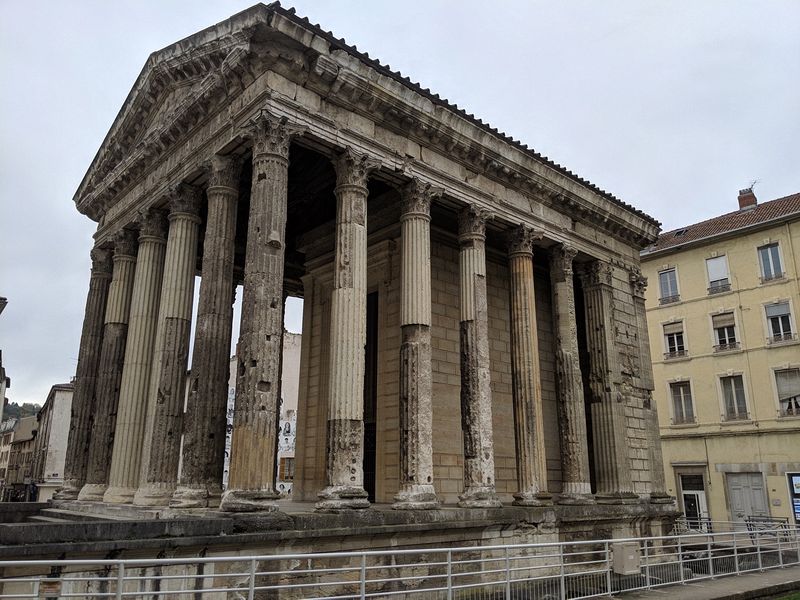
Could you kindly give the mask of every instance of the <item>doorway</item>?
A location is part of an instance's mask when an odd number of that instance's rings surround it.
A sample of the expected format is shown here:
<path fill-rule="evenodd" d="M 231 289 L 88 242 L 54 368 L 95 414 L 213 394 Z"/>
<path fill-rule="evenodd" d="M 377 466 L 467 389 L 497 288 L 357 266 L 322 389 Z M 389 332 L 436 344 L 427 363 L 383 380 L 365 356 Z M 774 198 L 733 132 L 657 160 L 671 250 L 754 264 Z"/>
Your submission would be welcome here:
<path fill-rule="evenodd" d="M 699 531 L 703 532 L 708 531 L 708 525 L 709 523 L 707 501 L 702 474 L 680 474 L 681 494 L 681 498 L 688 529 L 694 531 Z"/>
<path fill-rule="evenodd" d="M 759 471 L 752 473 L 728 473 L 726 477 L 728 496 L 732 521 L 743 522 L 749 517 L 755 516 L 760 517 L 765 517 L 770 515 L 768 507 L 763 477 Z"/>
<path fill-rule="evenodd" d="M 378 337 L 378 291 L 367 294 L 365 361 L 363 402 L 364 442 L 363 468 L 364 488 L 371 503 L 375 503 L 376 489 L 376 451 L 377 447 L 376 432 L 377 395 Z"/>

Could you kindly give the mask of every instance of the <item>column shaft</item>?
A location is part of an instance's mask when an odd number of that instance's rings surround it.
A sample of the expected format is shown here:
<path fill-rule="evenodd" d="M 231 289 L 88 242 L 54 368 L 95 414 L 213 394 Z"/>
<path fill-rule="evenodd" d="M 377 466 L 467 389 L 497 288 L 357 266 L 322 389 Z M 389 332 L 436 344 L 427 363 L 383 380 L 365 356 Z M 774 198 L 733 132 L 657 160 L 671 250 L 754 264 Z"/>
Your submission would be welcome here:
<path fill-rule="evenodd" d="M 113 274 L 105 316 L 103 340 L 96 391 L 96 402 L 85 484 L 79 493 L 79 499 L 87 501 L 101 501 L 108 486 L 109 469 L 111 460 L 119 394 L 126 345 L 128 324 L 136 261 L 136 233 L 125 228 L 115 239 L 113 263 Z"/>
<path fill-rule="evenodd" d="M 221 509 L 232 511 L 275 510 L 273 500 L 280 496 L 275 489 L 275 471 L 280 403 L 281 344 L 283 329 L 283 282 L 288 183 L 289 148 L 292 137 L 300 131 L 282 120 L 263 112 L 253 121 L 250 131 L 253 138 L 253 169 L 240 334 L 237 350 L 237 380 L 228 488 L 222 497 Z"/>
<path fill-rule="evenodd" d="M 150 209 L 142 216 L 130 312 L 128 334 L 121 382 L 108 488 L 104 495 L 104 502 L 130 503 L 138 486 L 145 424 L 147 399 L 149 388 L 164 262 L 166 219 L 165 211 Z"/>
<path fill-rule="evenodd" d="M 134 504 L 145 506 L 167 506 L 176 488 L 180 450 L 190 337 L 191 320 L 200 218 L 199 213 L 202 194 L 199 189 L 186 185 L 180 185 L 171 192 L 169 223 L 155 345 L 151 376 L 139 486 L 134 499 Z"/>
<path fill-rule="evenodd" d="M 556 339 L 556 365 L 559 396 L 559 418 L 561 441 L 562 492 L 559 498 L 559 503 L 591 503 L 591 489 L 588 444 L 582 373 L 580 365 L 574 292 L 573 262 L 576 252 L 573 248 L 561 245 L 553 249 L 550 258 L 550 267 Z"/>
<path fill-rule="evenodd" d="M 462 210 L 459 216 L 460 272 L 461 404 L 464 445 L 464 491 L 460 498 L 459 505 L 469 507 L 496 507 L 501 505 L 495 494 L 495 477 L 491 396 L 485 251 L 485 223 L 488 213 L 471 205 Z"/>
<path fill-rule="evenodd" d="M 617 357 L 613 336 L 613 267 L 607 263 L 595 261 L 583 272 L 586 312 L 586 325 L 590 355 L 590 375 L 591 403 L 597 494 L 597 502 L 621 502 L 637 499 L 633 493 L 630 469 L 627 455 L 624 399 L 619 389 Z"/>
<path fill-rule="evenodd" d="M 367 508 L 369 504 L 363 485 L 363 398 L 366 332 L 367 254 L 367 182 L 369 173 L 379 166 L 377 162 L 348 148 L 336 161 L 337 183 L 335 190 L 337 201 L 336 239 L 333 289 L 331 295 L 330 373 L 329 390 L 326 469 L 327 487 L 319 493 L 320 501 L 317 505 L 318 510 L 336 510 L 350 508 Z"/>
<path fill-rule="evenodd" d="M 61 499 L 75 499 L 84 483 L 86 474 L 89 446 L 91 438 L 96 383 L 103 336 L 103 316 L 105 312 L 111 277 L 111 267 L 110 254 L 107 250 L 96 248 L 91 252 L 92 266 L 81 337 L 70 421 L 70 425 L 64 471 L 64 483 L 57 496 Z"/>
<path fill-rule="evenodd" d="M 523 225 L 510 233 L 508 242 L 510 281 L 512 378 L 513 386 L 514 416 L 518 479 L 518 490 L 513 504 L 526 506 L 548 504 L 551 497 L 547 492 L 547 473 L 542 399 L 534 284 L 533 241 L 541 236 Z"/>
<path fill-rule="evenodd" d="M 431 311 L 430 224 L 430 205 L 432 198 L 441 194 L 441 190 L 414 180 L 403 189 L 403 202 L 401 219 L 401 304 L 400 393 L 399 397 L 400 415 L 400 488 L 393 505 L 395 509 L 430 509 L 438 506 L 433 482 L 432 422 Z"/>
<path fill-rule="evenodd" d="M 233 285 L 234 252 L 241 163 L 237 158 L 215 156 L 210 163 L 210 182 L 207 191 L 208 212 L 205 231 L 197 320 L 187 406 L 184 422 L 184 434 L 180 480 L 170 505 L 179 508 L 194 508 L 213 507 L 219 504 L 222 492 L 222 478 L 224 466 L 230 347 L 233 315 L 231 296 Z"/>

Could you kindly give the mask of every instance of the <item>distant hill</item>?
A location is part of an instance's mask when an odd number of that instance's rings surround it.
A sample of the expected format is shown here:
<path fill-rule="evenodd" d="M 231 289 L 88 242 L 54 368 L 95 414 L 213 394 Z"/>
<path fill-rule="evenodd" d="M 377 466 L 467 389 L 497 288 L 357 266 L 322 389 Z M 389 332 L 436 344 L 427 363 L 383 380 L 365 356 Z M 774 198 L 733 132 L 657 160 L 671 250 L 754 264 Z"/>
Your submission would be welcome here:
<path fill-rule="evenodd" d="M 15 402 L 5 405 L 3 412 L 3 419 L 15 418 L 17 419 L 34 415 L 41 409 L 41 405 L 30 403 L 24 403 L 20 406 Z"/>

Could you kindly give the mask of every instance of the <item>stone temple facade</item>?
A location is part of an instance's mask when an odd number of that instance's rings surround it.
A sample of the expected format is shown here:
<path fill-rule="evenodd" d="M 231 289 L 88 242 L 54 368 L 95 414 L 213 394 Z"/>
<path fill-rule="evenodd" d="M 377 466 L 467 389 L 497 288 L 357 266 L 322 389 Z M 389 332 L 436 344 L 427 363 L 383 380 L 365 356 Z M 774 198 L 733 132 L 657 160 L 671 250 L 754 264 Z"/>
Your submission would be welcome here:
<path fill-rule="evenodd" d="M 450 506 L 496 510 L 510 504 L 559 512 L 581 504 L 583 514 L 649 517 L 671 514 L 672 502 L 665 493 L 648 345 L 639 250 L 657 239 L 658 222 L 275 3 L 255 6 L 151 55 L 74 196 L 78 210 L 98 223 L 78 364 L 63 499 L 147 507 L 206 508 L 232 512 L 275 511 L 283 310 L 287 295 L 304 299 L 294 500 L 322 512 L 390 507 L 400 511 L 428 511 Z M 228 364 L 234 289 L 243 283 L 229 485 L 223 492 Z M 192 319 L 196 324 L 191 375 L 185 384 Z M 200 275 L 199 309 L 192 315 L 194 276 Z"/>

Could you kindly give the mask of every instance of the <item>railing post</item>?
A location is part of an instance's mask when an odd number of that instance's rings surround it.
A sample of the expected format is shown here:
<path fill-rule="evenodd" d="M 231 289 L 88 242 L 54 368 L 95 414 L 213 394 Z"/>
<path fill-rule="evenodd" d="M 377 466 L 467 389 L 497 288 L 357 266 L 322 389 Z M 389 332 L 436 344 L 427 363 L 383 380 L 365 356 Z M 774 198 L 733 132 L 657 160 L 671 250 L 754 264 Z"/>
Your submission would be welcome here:
<path fill-rule="evenodd" d="M 682 542 L 679 534 L 677 538 L 678 561 L 680 576 L 680 580 L 681 584 L 685 584 L 685 580 L 683 563 Z"/>
<path fill-rule="evenodd" d="M 507 545 L 505 548 L 505 594 L 506 600 L 511 600 L 511 576 L 509 554 L 509 550 Z"/>
<path fill-rule="evenodd" d="M 715 578 L 715 574 L 713 560 L 711 538 L 710 534 L 707 538 L 707 548 L 709 564 L 709 574 L 711 578 Z"/>
<path fill-rule="evenodd" d="M 740 576 L 740 570 L 738 554 L 737 533 L 734 529 L 733 534 L 733 547 L 735 564 L 736 574 Z"/>
<path fill-rule="evenodd" d="M 559 543 L 560 567 L 560 600 L 566 600 L 565 568 L 564 545 L 563 543 Z"/>
<path fill-rule="evenodd" d="M 756 547 L 757 552 L 758 560 L 759 571 L 763 571 L 762 551 L 761 546 L 761 532 L 757 530 L 755 533 Z"/>
<path fill-rule="evenodd" d="M 776 537 L 778 546 L 778 552 L 779 564 L 782 569 L 784 566 L 782 552 L 781 541 L 781 537 L 780 532 L 779 532 Z"/>
<path fill-rule="evenodd" d="M 649 557 L 649 545 L 647 540 L 645 538 L 644 543 L 644 551 L 645 569 L 645 573 L 646 583 L 647 589 L 651 589 L 651 585 Z"/>
<path fill-rule="evenodd" d="M 452 550 L 448 550 L 447 553 L 447 600 L 452 600 L 453 596 L 452 583 Z"/>
<path fill-rule="evenodd" d="M 606 576 L 607 592 L 610 597 L 612 593 L 612 584 L 611 563 L 611 559 L 609 542 L 607 540 L 604 544 L 606 561 Z"/>
<path fill-rule="evenodd" d="M 362 552 L 361 556 L 360 577 L 360 598 L 363 600 L 366 598 L 366 554 Z"/>
<path fill-rule="evenodd" d="M 124 589 L 124 564 L 121 560 L 117 564 L 118 573 L 117 571 L 117 581 L 116 598 L 121 600 Z"/>
<path fill-rule="evenodd" d="M 254 600 L 255 592 L 255 583 L 256 563 L 256 559 L 251 559 L 250 564 L 250 568 L 248 584 L 248 600 Z"/>

